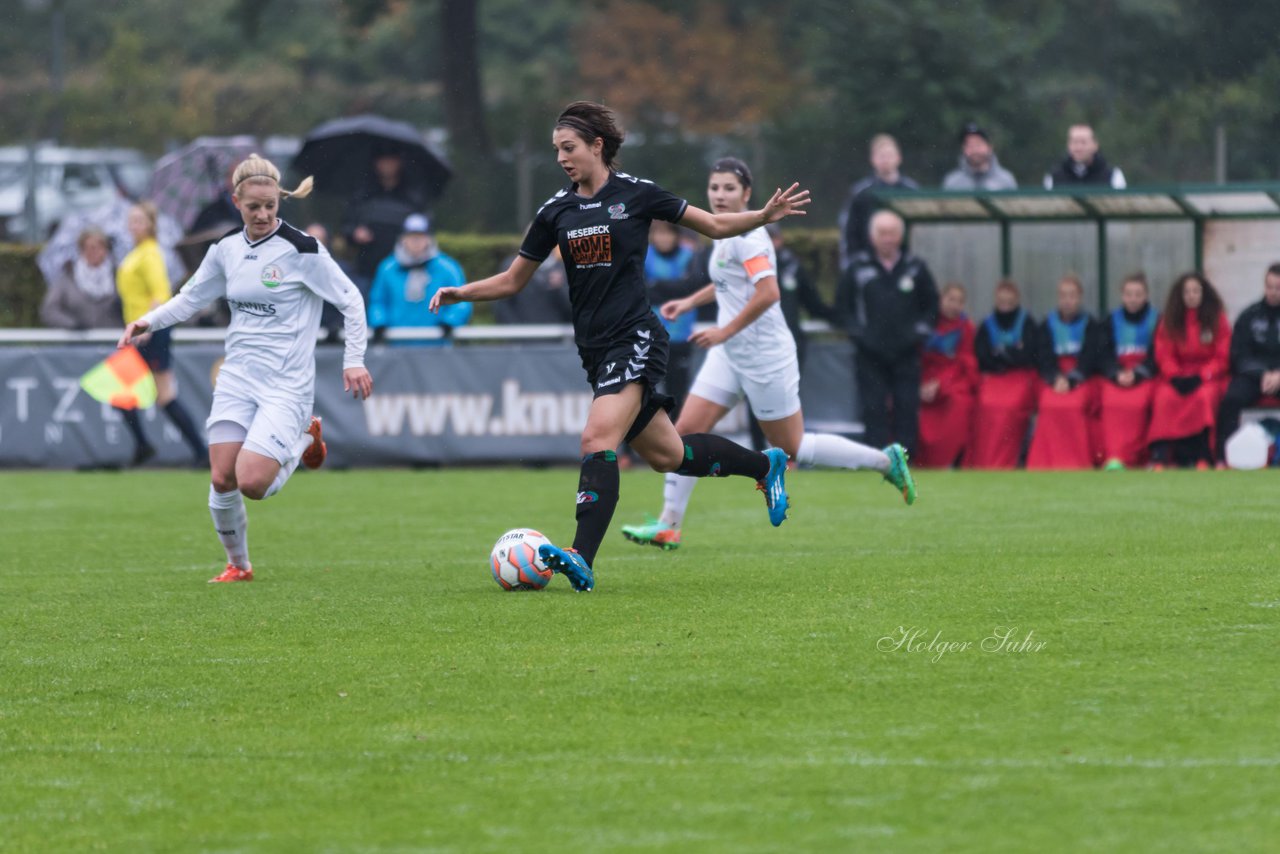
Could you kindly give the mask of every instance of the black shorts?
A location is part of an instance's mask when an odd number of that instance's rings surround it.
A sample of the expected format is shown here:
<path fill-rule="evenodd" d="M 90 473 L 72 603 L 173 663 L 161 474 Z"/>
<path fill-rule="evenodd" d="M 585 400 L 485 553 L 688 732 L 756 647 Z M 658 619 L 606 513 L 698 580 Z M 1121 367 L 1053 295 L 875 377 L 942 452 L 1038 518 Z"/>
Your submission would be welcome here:
<path fill-rule="evenodd" d="M 669 335 L 654 316 L 652 323 L 639 326 L 602 348 L 579 348 L 581 360 L 596 397 L 617 393 L 629 384 L 636 383 L 642 385 L 642 407 L 625 437 L 625 441 L 631 441 L 642 432 L 659 410 L 673 411 L 675 399 L 656 390 L 666 375 L 669 350 Z"/>
<path fill-rule="evenodd" d="M 153 333 L 147 343 L 137 348 L 139 352 L 154 373 L 158 373 L 170 370 L 172 364 L 171 353 L 171 329 L 166 328 Z"/>

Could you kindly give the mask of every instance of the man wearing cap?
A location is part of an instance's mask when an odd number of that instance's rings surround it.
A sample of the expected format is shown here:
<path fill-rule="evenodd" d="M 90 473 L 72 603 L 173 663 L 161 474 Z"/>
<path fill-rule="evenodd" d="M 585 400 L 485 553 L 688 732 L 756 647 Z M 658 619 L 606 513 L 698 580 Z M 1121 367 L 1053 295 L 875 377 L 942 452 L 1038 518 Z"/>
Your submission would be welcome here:
<path fill-rule="evenodd" d="M 1015 177 L 1000 165 L 992 147 L 988 133 L 976 123 L 970 122 L 963 127 L 960 136 L 962 150 L 958 167 L 945 176 L 942 186 L 943 190 L 980 190 L 987 191 L 1016 189 L 1018 185 Z"/>
<path fill-rule="evenodd" d="M 405 218 L 400 236 L 392 253 L 379 264 L 370 293 L 368 303 L 369 325 L 377 338 L 381 338 L 385 329 L 396 327 L 429 327 L 440 326 L 451 328 L 467 324 L 472 315 L 472 304 L 464 302 L 443 307 L 438 314 L 431 312 L 429 306 L 432 296 L 440 287 L 461 287 L 467 280 L 460 265 L 452 258 L 437 249 L 428 217 L 419 212 Z"/>

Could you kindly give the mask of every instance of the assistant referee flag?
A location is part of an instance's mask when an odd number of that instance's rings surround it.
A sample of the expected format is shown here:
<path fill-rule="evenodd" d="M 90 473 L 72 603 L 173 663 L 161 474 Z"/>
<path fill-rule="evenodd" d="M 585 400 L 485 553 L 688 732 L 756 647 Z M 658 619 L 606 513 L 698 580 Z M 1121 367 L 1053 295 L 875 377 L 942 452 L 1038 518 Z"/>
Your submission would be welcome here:
<path fill-rule="evenodd" d="M 146 362 L 135 347 L 129 346 L 117 351 L 84 374 L 80 380 L 81 387 L 94 399 L 122 409 L 149 408 L 156 402 L 157 394 L 154 378 Z"/>

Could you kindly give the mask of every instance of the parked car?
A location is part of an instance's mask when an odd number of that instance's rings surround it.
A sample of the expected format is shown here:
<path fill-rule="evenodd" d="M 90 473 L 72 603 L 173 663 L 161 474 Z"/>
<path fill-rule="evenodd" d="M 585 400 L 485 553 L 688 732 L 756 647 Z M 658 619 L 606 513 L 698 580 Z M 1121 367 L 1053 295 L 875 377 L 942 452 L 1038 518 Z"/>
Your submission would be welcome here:
<path fill-rule="evenodd" d="M 128 149 L 96 149 L 68 148 L 42 144 L 34 148 L 35 225 L 34 232 L 27 208 L 27 200 L 32 184 L 32 150 L 24 146 L 0 147 L 0 241 L 37 243 L 47 239 L 67 212 L 92 209 L 109 203 L 117 197 L 137 199 L 145 192 L 151 169 L 151 162 L 139 152 Z"/>

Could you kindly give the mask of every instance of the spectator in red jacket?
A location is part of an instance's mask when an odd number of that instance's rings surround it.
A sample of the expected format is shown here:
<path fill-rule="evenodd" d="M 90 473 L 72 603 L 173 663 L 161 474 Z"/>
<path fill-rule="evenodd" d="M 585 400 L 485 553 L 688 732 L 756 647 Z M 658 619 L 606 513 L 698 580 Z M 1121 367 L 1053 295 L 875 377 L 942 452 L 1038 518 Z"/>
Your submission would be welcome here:
<path fill-rule="evenodd" d="M 994 296 L 995 310 L 978 329 L 975 338 L 975 351 L 981 376 L 979 385 L 973 429 L 972 451 L 968 456 L 968 465 L 975 468 L 1011 469 L 1016 467 L 1021 455 L 1030 419 L 1035 409 L 1038 375 L 1036 368 L 1038 335 L 1035 322 L 1020 304 L 1020 289 L 1012 280 L 1003 280 L 997 285 Z"/>
<path fill-rule="evenodd" d="M 975 328 L 965 313 L 966 291 L 959 283 L 948 283 L 940 294 L 939 318 L 932 334 L 925 344 L 922 359 L 921 406 L 915 460 L 920 466 L 946 468 L 961 462 L 970 445 L 975 394 L 979 378 L 977 360 L 974 348 Z"/>
<path fill-rule="evenodd" d="M 1083 310 L 1083 284 L 1074 274 L 1062 276 L 1057 287 L 1057 308 L 1049 313 L 1040 330 L 1039 367 L 1042 380 L 1038 394 L 1036 425 L 1027 460 L 1027 468 L 1036 470 L 1089 469 L 1099 462 L 1100 444 L 1098 413 L 1098 386 L 1095 382 L 1101 351 L 1100 331 L 1090 315 Z"/>
<path fill-rule="evenodd" d="M 1122 283 L 1121 306 L 1112 311 L 1103 323 L 1100 407 L 1102 450 L 1107 470 L 1122 470 L 1127 467 L 1144 465 L 1147 461 L 1147 438 L 1157 371 L 1154 342 L 1159 312 L 1150 303 L 1147 279 L 1144 273 L 1136 272 L 1126 277 Z"/>
<path fill-rule="evenodd" d="M 1148 437 L 1153 466 L 1159 468 L 1174 463 L 1208 469 L 1212 463 L 1213 432 L 1217 410 L 1224 393 L 1229 374 L 1230 329 L 1220 295 L 1200 273 L 1187 273 L 1178 279 L 1171 290 L 1156 333 L 1155 356 L 1160 375 L 1154 393 L 1152 416 Z"/>

